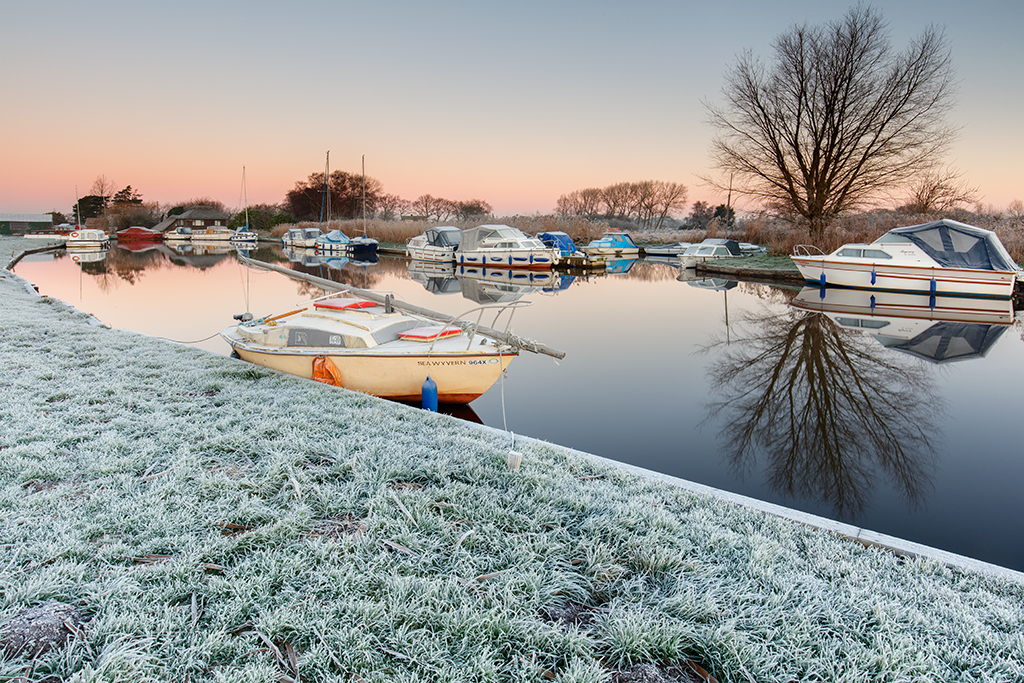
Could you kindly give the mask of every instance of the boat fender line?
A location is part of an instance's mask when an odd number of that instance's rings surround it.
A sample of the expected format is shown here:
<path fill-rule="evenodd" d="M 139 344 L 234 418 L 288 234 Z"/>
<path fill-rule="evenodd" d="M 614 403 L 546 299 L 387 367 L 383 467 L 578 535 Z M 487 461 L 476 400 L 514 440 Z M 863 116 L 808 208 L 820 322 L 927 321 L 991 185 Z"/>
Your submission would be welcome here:
<path fill-rule="evenodd" d="M 432 412 L 438 412 L 438 389 L 436 383 L 428 374 L 421 388 L 421 404 L 423 409 Z"/>
<path fill-rule="evenodd" d="M 312 380 L 337 387 L 342 387 L 342 378 L 340 372 L 332 361 L 327 356 L 317 356 L 313 359 L 312 366 Z"/>

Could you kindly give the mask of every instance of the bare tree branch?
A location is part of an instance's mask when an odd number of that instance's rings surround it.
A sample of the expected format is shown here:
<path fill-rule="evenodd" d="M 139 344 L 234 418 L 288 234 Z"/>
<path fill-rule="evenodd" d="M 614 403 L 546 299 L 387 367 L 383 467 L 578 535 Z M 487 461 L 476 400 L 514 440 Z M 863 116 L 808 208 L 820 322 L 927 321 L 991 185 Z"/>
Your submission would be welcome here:
<path fill-rule="evenodd" d="M 944 122 L 954 98 L 953 71 L 946 38 L 938 28 L 930 27 L 901 54 L 893 54 L 885 23 L 875 9 L 857 6 L 842 19 L 822 26 L 794 26 L 776 40 L 774 60 L 769 69 L 749 51 L 742 53 L 725 81 L 723 106 L 706 103 L 710 125 L 718 131 L 711 148 L 712 163 L 726 177 L 732 177 L 737 192 L 750 196 L 781 216 L 808 223 L 813 233 L 820 233 L 835 216 L 878 200 L 884 190 L 903 185 L 934 166 L 958 132 Z M 724 190 L 724 183 L 705 177 L 712 186 Z"/>

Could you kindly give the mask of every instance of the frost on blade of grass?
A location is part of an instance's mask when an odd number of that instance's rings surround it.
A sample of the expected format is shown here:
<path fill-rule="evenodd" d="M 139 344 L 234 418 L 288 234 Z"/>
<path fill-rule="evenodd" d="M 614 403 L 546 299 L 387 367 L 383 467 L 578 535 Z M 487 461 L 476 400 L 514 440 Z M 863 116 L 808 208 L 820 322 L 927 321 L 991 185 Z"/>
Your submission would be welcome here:
<path fill-rule="evenodd" d="M 295 652 L 301 680 L 605 681 L 611 662 L 638 665 L 696 660 L 719 680 L 1022 680 L 1024 592 L 1017 584 L 904 559 L 742 508 L 649 481 L 543 443 L 516 439 L 524 461 L 516 473 L 505 467 L 509 435 L 295 378 L 153 338 L 83 324 L 84 317 L 59 303 L 44 304 L 8 279 L 0 281 L 0 364 L 4 419 L 0 427 L 0 622 L 51 599 L 77 606 L 89 620 L 62 652 L 0 662 L 0 678 L 56 676 L 65 680 L 279 680 L 293 674 L 287 652 Z"/>

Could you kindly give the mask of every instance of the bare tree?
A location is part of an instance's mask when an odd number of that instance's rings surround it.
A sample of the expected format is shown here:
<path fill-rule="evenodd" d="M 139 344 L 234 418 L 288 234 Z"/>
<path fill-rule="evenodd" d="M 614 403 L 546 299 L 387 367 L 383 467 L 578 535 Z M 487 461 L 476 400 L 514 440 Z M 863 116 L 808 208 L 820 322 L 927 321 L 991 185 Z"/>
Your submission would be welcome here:
<path fill-rule="evenodd" d="M 944 169 L 934 168 L 925 172 L 911 185 L 909 202 L 900 208 L 911 213 L 939 213 L 948 211 L 964 205 L 976 204 L 980 198 L 979 189 L 968 185 L 966 181 L 961 179 L 959 172 L 951 168 Z"/>
<path fill-rule="evenodd" d="M 604 191 L 598 188 L 588 188 L 581 190 L 576 190 L 559 197 L 555 210 L 557 214 L 565 216 L 581 216 L 592 218 L 600 215 L 605 198 Z"/>
<path fill-rule="evenodd" d="M 1019 199 L 1014 199 L 1009 204 L 1007 208 L 1008 215 L 1012 218 L 1023 224 L 1024 224 L 1024 203 Z"/>
<path fill-rule="evenodd" d="M 659 230 L 664 224 L 666 219 L 671 215 L 682 211 L 686 206 L 687 187 L 681 184 L 663 181 L 651 181 L 655 183 L 656 197 L 653 207 L 652 216 L 653 227 Z"/>
<path fill-rule="evenodd" d="M 623 182 L 611 185 L 603 189 L 604 215 L 610 218 L 626 218 L 632 215 L 637 205 L 636 187 L 634 183 Z"/>
<path fill-rule="evenodd" d="M 459 201 L 455 202 L 455 212 L 457 217 L 463 221 L 469 221 L 475 219 L 484 217 L 492 213 L 493 208 L 488 202 L 478 199 L 470 199 L 472 200 Z"/>
<path fill-rule="evenodd" d="M 723 177 L 733 177 L 738 192 L 759 200 L 782 217 L 807 223 L 813 234 L 820 234 L 836 215 L 879 199 L 884 190 L 902 186 L 936 163 L 955 137 L 957 131 L 944 122 L 954 97 L 953 69 L 946 38 L 940 28 L 928 27 L 902 54 L 893 52 L 885 22 L 874 8 L 856 6 L 840 20 L 820 26 L 794 26 L 775 40 L 773 65 L 766 67 L 749 51 L 743 52 L 727 77 L 723 93 L 727 102 L 721 107 L 706 103 L 710 125 L 718 131 L 711 148 L 712 161 Z M 725 191 L 725 183 L 706 178 L 715 187 Z"/>
<path fill-rule="evenodd" d="M 412 201 L 411 206 L 412 210 L 428 219 L 442 221 L 454 214 L 455 210 L 455 203 L 447 199 L 434 197 L 428 194 L 425 194 Z"/>
<path fill-rule="evenodd" d="M 618 183 L 602 188 L 589 188 L 575 191 L 559 197 L 555 212 L 560 215 L 593 218 L 600 216 L 633 220 L 644 226 L 660 228 L 667 217 L 682 210 L 686 203 L 687 189 L 685 185 L 663 181 L 646 180 L 648 181 Z"/>
<path fill-rule="evenodd" d="M 91 190 L 92 194 L 102 198 L 105 206 L 107 202 L 114 193 L 114 182 L 101 173 L 94 181 Z"/>
<path fill-rule="evenodd" d="M 403 199 L 397 195 L 393 194 L 382 194 L 378 200 L 377 205 L 381 220 L 391 220 L 409 210 L 411 206 L 411 202 Z"/>

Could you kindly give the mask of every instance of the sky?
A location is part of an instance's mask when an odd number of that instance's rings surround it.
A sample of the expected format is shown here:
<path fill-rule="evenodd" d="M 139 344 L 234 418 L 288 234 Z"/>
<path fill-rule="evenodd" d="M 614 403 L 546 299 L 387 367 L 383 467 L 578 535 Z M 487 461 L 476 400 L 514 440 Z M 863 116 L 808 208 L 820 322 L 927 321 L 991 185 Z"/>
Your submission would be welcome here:
<path fill-rule="evenodd" d="M 324 169 L 328 150 L 331 170 L 365 173 L 383 183 L 383 191 L 411 200 L 424 194 L 455 200 L 483 199 L 501 216 L 552 213 L 559 196 L 578 189 L 649 179 L 683 183 L 691 200 L 725 202 L 700 179 L 711 172 L 706 102 L 721 102 L 724 77 L 744 49 L 769 60 L 774 39 L 794 24 L 818 24 L 841 18 L 854 3 L 832 0 L 693 2 L 686 0 L 349 1 L 227 2 L 217 0 L 161 2 L 0 0 L 0 213 L 68 212 L 102 174 L 119 190 L 127 185 L 164 206 L 206 196 L 231 207 L 280 202 L 296 182 Z M 999 209 L 1024 196 L 1024 77 L 1023 2 L 1019 0 L 937 0 L 927 3 L 892 0 L 879 6 L 898 52 L 932 23 L 946 30 L 959 83 L 958 101 L 949 118 L 962 132 L 945 161 L 980 191 L 983 203 Z"/>

